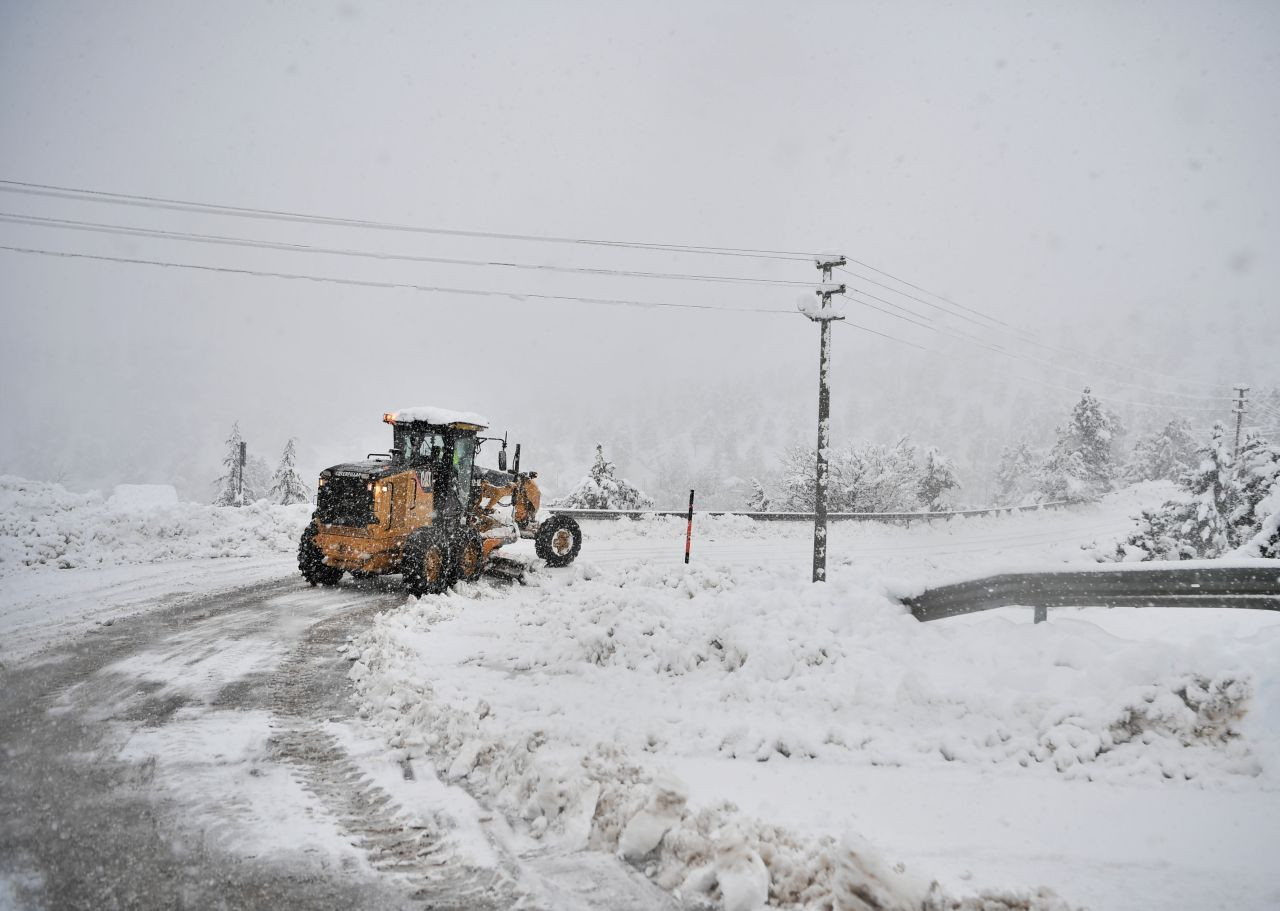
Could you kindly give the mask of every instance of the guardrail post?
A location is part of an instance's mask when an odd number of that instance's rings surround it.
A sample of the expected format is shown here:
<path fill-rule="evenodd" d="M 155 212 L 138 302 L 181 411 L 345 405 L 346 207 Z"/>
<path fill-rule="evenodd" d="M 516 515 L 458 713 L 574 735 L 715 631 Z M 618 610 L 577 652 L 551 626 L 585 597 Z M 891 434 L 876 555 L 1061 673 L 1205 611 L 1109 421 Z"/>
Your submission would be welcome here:
<path fill-rule="evenodd" d="M 1038 604 L 1034 606 L 1034 623 L 1037 624 L 1047 621 L 1048 611 L 1047 605 L 1043 604 Z"/>

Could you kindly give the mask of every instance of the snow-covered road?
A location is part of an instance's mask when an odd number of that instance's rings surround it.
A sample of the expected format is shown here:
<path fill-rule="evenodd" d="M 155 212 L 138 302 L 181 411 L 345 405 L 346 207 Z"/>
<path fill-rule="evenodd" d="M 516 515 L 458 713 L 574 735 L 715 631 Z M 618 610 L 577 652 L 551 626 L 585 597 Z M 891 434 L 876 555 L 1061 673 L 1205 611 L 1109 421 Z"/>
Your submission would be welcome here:
<path fill-rule="evenodd" d="M 0 781 L 0 906 L 4 908 L 120 907 L 367 908 L 657 908 L 667 899 L 628 867 L 604 855 L 513 851 L 507 825 L 457 786 L 443 785 L 427 763 L 394 752 L 352 714 L 343 648 L 377 613 L 404 603 L 398 586 L 368 582 L 335 590 L 309 589 L 279 557 L 254 562 L 251 574 L 275 580 L 229 587 L 238 561 L 61 572 L 37 570 L 5 593 L 40 592 L 34 604 L 7 614 L 25 657 L 8 653 L 0 677 L 0 740 L 4 745 Z M 37 622 L 41 604 L 49 608 L 46 629 Z M 29 647 L 38 642 L 53 646 L 31 656 Z M 199 595 L 200 584 L 219 591 Z"/>

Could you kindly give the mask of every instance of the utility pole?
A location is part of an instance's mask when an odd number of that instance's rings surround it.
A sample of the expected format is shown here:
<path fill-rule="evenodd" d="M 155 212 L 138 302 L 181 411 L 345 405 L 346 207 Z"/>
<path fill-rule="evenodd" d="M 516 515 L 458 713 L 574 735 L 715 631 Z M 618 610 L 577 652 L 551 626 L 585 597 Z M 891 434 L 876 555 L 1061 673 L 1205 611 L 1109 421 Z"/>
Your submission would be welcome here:
<path fill-rule="evenodd" d="M 821 303 L 815 306 L 810 298 L 801 299 L 798 309 L 811 320 L 820 323 L 819 385 L 818 408 L 818 436 L 815 475 L 813 582 L 826 581 L 828 460 L 830 395 L 829 386 L 831 321 L 844 318 L 836 313 L 831 303 L 832 295 L 845 293 L 845 285 L 832 283 L 832 269 L 846 264 L 847 260 L 841 254 L 820 254 L 815 263 L 823 278 L 814 293 Z"/>
<path fill-rule="evenodd" d="M 1236 416 L 1235 440 L 1233 454 L 1233 463 L 1238 459 L 1240 448 L 1243 417 L 1247 409 L 1246 397 L 1250 387 L 1246 385 L 1237 385 L 1233 387 L 1237 394 L 1237 400 L 1233 408 L 1233 412 Z"/>

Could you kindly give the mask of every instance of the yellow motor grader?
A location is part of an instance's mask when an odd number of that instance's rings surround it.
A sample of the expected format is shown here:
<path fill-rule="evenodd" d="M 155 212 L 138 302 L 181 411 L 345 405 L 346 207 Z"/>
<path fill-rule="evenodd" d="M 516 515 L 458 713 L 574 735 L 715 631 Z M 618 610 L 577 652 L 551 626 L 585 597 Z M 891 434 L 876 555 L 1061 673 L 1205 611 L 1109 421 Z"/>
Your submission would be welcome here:
<path fill-rule="evenodd" d="M 540 523 L 537 518 L 541 498 L 536 472 L 520 472 L 520 445 L 515 445 L 514 464 L 507 470 L 507 438 L 480 437 L 489 422 L 479 415 L 433 407 L 421 407 L 383 414 L 383 420 L 394 428 L 390 453 L 371 454 L 366 460 L 332 466 L 320 472 L 316 510 L 300 541 L 298 564 L 303 577 L 313 585 L 337 585 L 346 570 L 357 576 L 400 573 L 413 595 L 442 592 L 457 581 L 475 581 L 485 570 L 520 578 L 523 566 L 494 552 L 521 538 L 533 538 L 536 552 L 549 566 L 568 566 L 578 555 L 583 540 L 580 528 L 573 518 L 553 515 Z M 501 443 L 497 471 L 479 468 L 474 461 L 483 442 Z"/>

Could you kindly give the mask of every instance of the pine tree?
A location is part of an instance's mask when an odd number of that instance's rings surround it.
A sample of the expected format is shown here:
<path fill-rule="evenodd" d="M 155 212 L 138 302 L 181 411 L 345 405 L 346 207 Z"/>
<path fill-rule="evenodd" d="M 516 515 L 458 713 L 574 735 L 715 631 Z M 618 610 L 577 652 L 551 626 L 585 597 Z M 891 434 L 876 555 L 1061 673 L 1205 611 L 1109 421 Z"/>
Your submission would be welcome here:
<path fill-rule="evenodd" d="M 278 466 L 273 477 L 268 497 L 271 502 L 283 505 L 311 502 L 310 490 L 296 470 L 296 438 L 290 438 L 287 443 Z"/>
<path fill-rule="evenodd" d="M 939 452 L 936 447 L 930 447 L 925 452 L 924 463 L 921 469 L 918 485 L 918 493 L 921 504 L 929 511 L 940 510 L 942 497 L 950 490 L 955 490 L 961 487 L 956 475 L 954 462 Z"/>
<path fill-rule="evenodd" d="M 260 455 L 249 454 L 245 468 L 244 493 L 244 503 L 252 503 L 269 496 L 272 485 L 273 474 L 267 462 Z"/>
<path fill-rule="evenodd" d="M 240 472 L 240 451 L 242 439 L 238 424 L 236 421 L 226 442 L 226 450 L 223 461 L 224 474 L 213 482 L 219 489 L 212 505 L 218 506 L 237 506 L 242 502 L 237 488 Z"/>
<path fill-rule="evenodd" d="M 750 480 L 750 492 L 747 497 L 746 508 L 749 510 L 758 512 L 769 511 L 771 507 L 771 501 L 761 481 L 755 477 Z"/>
<path fill-rule="evenodd" d="M 1131 482 L 1157 480 L 1178 481 L 1185 472 L 1194 468 L 1197 462 L 1195 441 L 1191 434 L 1188 422 L 1184 419 L 1174 419 L 1159 431 L 1141 437 L 1135 445 L 1131 457 L 1124 470 L 1125 479 Z"/>
<path fill-rule="evenodd" d="M 1181 482 L 1187 495 L 1185 499 L 1168 502 L 1156 510 L 1144 510 L 1139 528 L 1119 549 L 1118 556 L 1128 560 L 1211 558 L 1221 556 L 1234 546 L 1240 534 L 1232 529 L 1233 517 L 1238 521 L 1235 511 L 1241 499 L 1237 482 L 1232 469 L 1232 458 L 1223 425 L 1219 422 L 1213 429 L 1209 442 L 1198 450 L 1202 458 L 1197 467 L 1183 476 Z"/>
<path fill-rule="evenodd" d="M 1036 488 L 1037 474 L 1037 466 L 1045 460 L 1045 454 L 1032 448 L 1026 440 L 1021 440 L 1014 447 L 1004 446 L 994 477 L 995 488 L 994 501 L 997 506 L 1020 505 L 1030 498 Z"/>
<path fill-rule="evenodd" d="M 602 444 L 597 444 L 594 464 L 588 473 L 568 495 L 556 501 L 553 505 L 570 508 L 613 510 L 628 510 L 652 508 L 654 501 L 625 479 L 617 478 L 614 464 L 604 456 Z"/>
<path fill-rule="evenodd" d="M 1236 467 L 1237 502 L 1231 516 L 1231 528 L 1234 540 L 1242 556 L 1280 558 L 1280 446 L 1269 442 L 1251 433 L 1242 444 Z"/>
<path fill-rule="evenodd" d="M 1057 440 L 1040 472 L 1040 489 L 1049 499 L 1082 500 L 1094 499 L 1112 490 L 1115 474 L 1112 456 L 1113 445 L 1121 430 L 1118 416 L 1105 410 L 1087 387 L 1073 410 L 1070 421 L 1058 429 Z"/>

